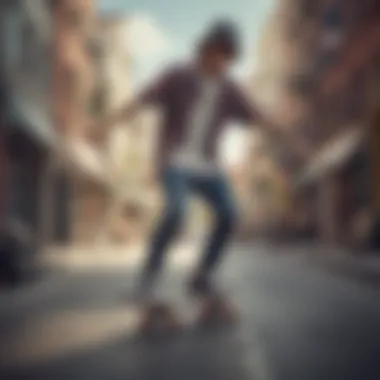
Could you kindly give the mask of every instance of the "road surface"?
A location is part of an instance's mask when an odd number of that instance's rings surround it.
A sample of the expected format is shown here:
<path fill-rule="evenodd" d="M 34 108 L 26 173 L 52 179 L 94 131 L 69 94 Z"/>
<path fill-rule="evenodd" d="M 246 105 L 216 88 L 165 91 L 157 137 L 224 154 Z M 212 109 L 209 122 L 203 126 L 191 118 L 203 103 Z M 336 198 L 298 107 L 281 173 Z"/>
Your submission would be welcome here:
<path fill-rule="evenodd" d="M 136 312 L 126 301 L 127 295 L 132 286 L 136 269 L 133 265 L 57 274 L 25 287 L 10 292 L 2 291 L 0 297 L 0 379 L 67 380 L 83 379 L 100 380 L 134 379 L 139 380 L 162 379 L 247 380 L 380 380 L 380 293 L 378 289 L 322 268 L 299 258 L 270 254 L 266 255 L 253 248 L 235 248 L 221 270 L 220 278 L 241 310 L 242 324 L 234 330 L 201 334 L 190 327 L 177 339 L 162 339 L 149 344 L 134 340 L 134 326 L 137 317 Z M 177 304 L 185 319 L 191 320 L 194 312 L 182 293 L 182 286 L 189 273 L 188 265 L 172 265 L 161 282 L 161 292 Z"/>

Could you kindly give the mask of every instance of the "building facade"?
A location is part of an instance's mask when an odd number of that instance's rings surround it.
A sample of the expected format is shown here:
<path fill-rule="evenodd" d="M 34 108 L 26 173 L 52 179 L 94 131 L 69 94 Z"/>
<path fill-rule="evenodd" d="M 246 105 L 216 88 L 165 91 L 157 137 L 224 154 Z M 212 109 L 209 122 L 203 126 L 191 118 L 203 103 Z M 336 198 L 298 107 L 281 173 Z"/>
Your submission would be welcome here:
<path fill-rule="evenodd" d="M 107 174 L 107 161 L 97 134 L 89 128 L 94 118 L 92 106 L 92 101 L 95 88 L 95 62 L 93 52 L 93 42 L 95 35 L 95 13 L 93 0 L 63 0 L 54 3 L 53 9 L 54 31 L 53 103 L 54 117 L 58 133 L 67 148 L 68 160 L 59 166 L 64 170 L 69 166 L 71 174 L 67 179 L 67 197 L 70 201 L 69 207 L 64 208 L 70 212 L 69 218 L 71 226 L 70 240 L 73 244 L 94 242 L 100 222 L 104 217 L 108 191 L 110 183 Z M 64 181 L 61 175 L 58 180 Z"/>
<path fill-rule="evenodd" d="M 102 155 L 88 128 L 90 124 L 89 107 L 92 90 L 92 67 L 93 59 L 91 51 L 91 22 L 94 10 L 91 1 L 63 1 L 37 0 L 32 2 L 16 1 L 2 2 L 1 40 L 2 88 L 6 101 L 4 121 L 7 153 L 6 184 L 6 211 L 12 215 L 23 215 L 21 219 L 26 220 L 40 246 L 60 243 L 64 244 L 85 239 L 93 240 L 95 227 L 92 222 L 105 215 L 103 205 L 109 184 Z"/>
<path fill-rule="evenodd" d="M 264 27 L 256 50 L 257 64 L 251 80 L 251 93 L 258 104 L 275 123 L 286 133 L 293 134 L 298 122 L 304 118 L 309 106 L 308 102 L 301 96 L 294 92 L 290 84 L 294 76 L 304 70 L 305 54 L 300 36 L 296 33 L 295 28 L 299 22 L 300 13 L 299 6 L 301 2 L 293 0 L 283 0 L 277 2 Z M 284 235 L 290 228 L 289 223 L 297 218 L 291 211 L 291 200 L 289 189 L 292 175 L 302 164 L 302 158 L 290 151 L 286 144 L 282 146 L 260 139 L 260 143 L 252 149 L 250 160 L 256 164 L 250 168 L 250 190 L 251 208 L 250 219 L 253 233 L 264 237 L 270 235 L 278 238 L 279 234 Z"/>
<path fill-rule="evenodd" d="M 147 231 L 157 209 L 159 199 L 153 178 L 153 155 L 156 138 L 158 114 L 149 110 L 143 110 L 134 120 L 120 123 L 111 127 L 106 136 L 98 137 L 103 141 L 104 150 L 108 160 L 109 169 L 113 179 L 113 190 L 108 199 L 107 208 L 107 216 L 104 220 L 103 228 L 99 236 L 102 240 L 128 242 L 141 238 Z M 96 56 L 97 84 L 95 108 L 97 117 L 111 114 L 125 105 L 132 97 L 134 92 L 133 83 L 133 58 L 127 42 L 130 25 L 130 19 L 124 15 L 103 15 L 96 21 L 96 31 L 97 49 Z"/>
<path fill-rule="evenodd" d="M 305 35 L 297 32 L 302 14 L 300 8 L 302 2 L 298 0 L 283 0 L 277 2 L 275 8 L 269 16 L 264 27 L 255 53 L 257 65 L 252 81 L 252 89 L 261 103 L 283 128 L 292 129 L 301 117 L 307 112 L 308 104 L 305 99 L 294 92 L 289 84 L 295 77 L 301 77 L 305 70 L 305 64 L 308 52 L 305 48 Z"/>
<path fill-rule="evenodd" d="M 320 211 L 315 215 L 316 235 L 324 241 L 335 244 L 362 247 L 368 240 L 371 226 L 376 218 L 376 188 L 374 180 L 378 171 L 375 158 L 378 147 L 370 148 L 371 135 L 376 132 L 375 111 L 378 107 L 380 32 L 380 10 L 378 1 L 357 1 L 353 0 L 342 2 L 330 0 L 316 3 L 311 13 L 304 17 L 305 22 L 300 24 L 301 28 L 311 29 L 308 46 L 313 47 L 309 53 L 308 73 L 303 79 L 303 87 L 299 81 L 293 82 L 295 91 L 307 98 L 310 104 L 310 111 L 300 125 L 298 132 L 310 140 L 315 148 L 315 154 L 302 172 L 296 193 L 301 194 L 303 190 L 313 188 Z"/>
<path fill-rule="evenodd" d="M 41 195 L 48 165 L 54 148 L 54 125 L 52 121 L 50 109 L 51 60 L 49 49 L 51 45 L 50 3 L 37 0 L 31 8 L 31 3 L 19 1 L 6 1 L 1 3 L 0 21 L 1 29 L 0 53 L 1 59 L 0 77 L 1 85 L 1 198 L 2 210 L 1 259 L 9 258 L 4 267 L 9 269 L 14 274 L 23 275 L 22 270 L 30 267 L 26 262 L 31 264 L 35 257 L 34 253 L 42 248 L 44 243 L 43 236 L 42 210 L 44 206 Z"/>

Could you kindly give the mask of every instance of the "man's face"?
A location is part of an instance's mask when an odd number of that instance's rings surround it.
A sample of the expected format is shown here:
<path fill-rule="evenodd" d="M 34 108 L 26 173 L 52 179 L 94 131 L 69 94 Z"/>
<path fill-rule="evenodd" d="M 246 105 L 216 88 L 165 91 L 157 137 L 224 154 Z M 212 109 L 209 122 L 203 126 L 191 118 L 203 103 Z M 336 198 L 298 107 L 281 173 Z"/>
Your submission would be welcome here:
<path fill-rule="evenodd" d="M 214 75 L 222 75 L 226 73 L 232 65 L 233 61 L 233 57 L 229 54 L 214 47 L 205 53 L 203 62 L 207 71 Z"/>

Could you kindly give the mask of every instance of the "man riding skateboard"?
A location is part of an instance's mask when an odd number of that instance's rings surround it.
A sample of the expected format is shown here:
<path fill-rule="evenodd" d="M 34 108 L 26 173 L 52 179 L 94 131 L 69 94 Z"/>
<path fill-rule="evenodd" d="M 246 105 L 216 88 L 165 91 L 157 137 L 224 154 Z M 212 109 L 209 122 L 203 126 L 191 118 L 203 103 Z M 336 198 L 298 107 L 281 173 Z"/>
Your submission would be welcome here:
<path fill-rule="evenodd" d="M 140 94 L 133 103 L 128 105 L 104 124 L 108 126 L 134 116 L 144 105 L 153 105 L 160 108 L 162 115 L 158 152 L 159 172 L 166 201 L 161 219 L 150 241 L 145 267 L 141 276 L 140 293 L 147 311 L 145 321 L 148 325 L 156 311 L 164 312 L 165 308 L 161 305 L 157 305 L 152 294 L 156 279 L 169 246 L 178 233 L 184 216 L 188 193 L 194 193 L 200 196 L 210 205 L 215 217 L 215 225 L 203 252 L 202 259 L 188 285 L 189 293 L 204 301 L 202 317 L 205 320 L 215 312 L 228 317 L 232 316 L 230 308 L 220 295 L 218 290 L 211 277 L 222 257 L 223 250 L 233 230 L 237 216 L 235 202 L 226 177 L 216 158 L 216 150 L 218 138 L 227 122 L 232 121 L 265 127 L 265 131 L 277 139 L 281 137 L 280 132 L 260 114 L 237 84 L 229 77 L 228 72 L 233 62 L 239 57 L 240 45 L 238 31 L 233 23 L 226 21 L 218 21 L 208 30 L 198 44 L 194 60 L 189 63 L 174 65 L 166 71 Z"/>

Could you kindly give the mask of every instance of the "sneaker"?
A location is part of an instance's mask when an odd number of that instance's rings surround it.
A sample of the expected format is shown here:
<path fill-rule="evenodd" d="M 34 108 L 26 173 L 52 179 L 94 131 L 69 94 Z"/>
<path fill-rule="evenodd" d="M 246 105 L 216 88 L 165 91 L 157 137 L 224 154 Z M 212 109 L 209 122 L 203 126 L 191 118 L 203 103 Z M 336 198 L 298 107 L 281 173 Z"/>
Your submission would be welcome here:
<path fill-rule="evenodd" d="M 203 300 L 200 306 L 200 312 L 198 316 L 198 325 L 203 327 L 218 326 L 231 326 L 235 324 L 238 320 L 238 316 L 236 311 L 231 302 L 227 299 L 219 296 L 215 297 L 211 296 L 203 299 Z"/>
<path fill-rule="evenodd" d="M 168 304 L 163 302 L 156 302 L 149 304 L 145 304 L 142 310 L 141 321 L 139 327 L 140 333 L 144 335 L 148 335 L 160 332 L 173 333 L 179 332 L 181 329 L 181 325 L 178 317 L 176 313 L 172 307 Z"/>

